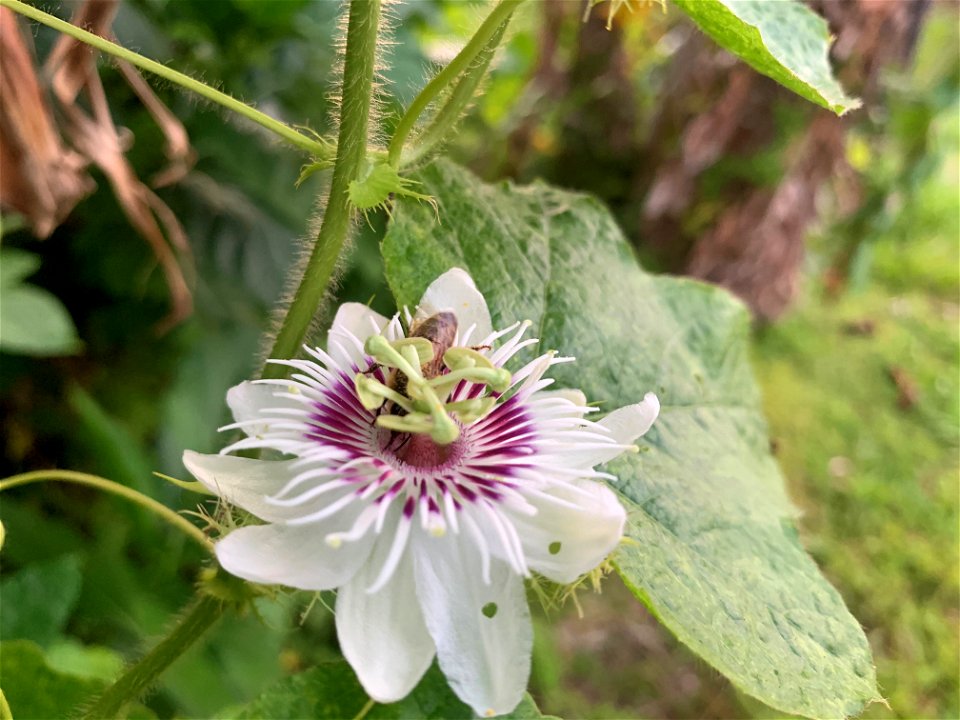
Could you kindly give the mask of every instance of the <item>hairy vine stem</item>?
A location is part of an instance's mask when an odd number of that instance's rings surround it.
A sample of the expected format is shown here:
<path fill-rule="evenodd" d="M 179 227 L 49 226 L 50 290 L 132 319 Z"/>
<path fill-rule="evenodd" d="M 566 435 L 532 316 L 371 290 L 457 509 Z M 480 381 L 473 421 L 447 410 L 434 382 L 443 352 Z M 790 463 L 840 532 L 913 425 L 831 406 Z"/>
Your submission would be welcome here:
<path fill-rule="evenodd" d="M 284 359 L 293 357 L 297 352 L 326 291 L 349 231 L 351 215 L 348 193 L 349 184 L 360 176 L 365 160 L 380 14 L 380 0 L 351 0 L 349 14 L 342 92 L 341 115 L 336 157 L 326 206 L 318 236 L 310 255 L 301 280 L 269 354 L 269 358 Z M 287 367 L 268 363 L 261 374 L 265 378 L 278 378 L 286 375 Z"/>
<path fill-rule="evenodd" d="M 91 474 L 66 470 L 40 470 L 12 476 L 0 481 L 0 492 L 24 485 L 46 481 L 59 481 L 85 485 L 125 498 L 153 513 L 189 536 L 208 552 L 213 548 L 211 542 L 202 530 L 177 513 L 155 500 L 139 492 L 119 483 Z"/>
<path fill-rule="evenodd" d="M 419 118 L 431 103 L 438 98 L 443 91 L 469 69 L 474 60 L 483 52 L 498 31 L 502 34 L 501 25 L 508 20 L 516 9 L 524 0 L 501 0 L 456 57 L 433 78 L 414 99 L 398 123 L 388 148 L 388 162 L 398 168 L 401 158 L 402 151 L 409 135 Z"/>
<path fill-rule="evenodd" d="M 457 81 L 444 103 L 434 114 L 425 128 L 417 136 L 411 146 L 401 153 L 401 166 L 414 165 L 422 160 L 443 143 L 473 98 L 483 78 L 505 33 L 510 18 L 500 24 L 488 42 L 476 56 L 468 68 Z"/>
<path fill-rule="evenodd" d="M 219 620 L 229 606 L 226 602 L 210 595 L 201 595 L 181 618 L 172 631 L 141 659 L 133 665 L 90 706 L 83 715 L 83 720 L 99 720 L 118 717 L 124 706 L 141 695 L 163 671 Z"/>

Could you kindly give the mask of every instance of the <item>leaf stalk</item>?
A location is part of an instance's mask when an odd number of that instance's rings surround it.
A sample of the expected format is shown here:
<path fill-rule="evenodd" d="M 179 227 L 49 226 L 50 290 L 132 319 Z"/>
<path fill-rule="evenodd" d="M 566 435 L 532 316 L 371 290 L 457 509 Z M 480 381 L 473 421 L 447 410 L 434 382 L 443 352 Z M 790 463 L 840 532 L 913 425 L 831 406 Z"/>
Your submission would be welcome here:
<path fill-rule="evenodd" d="M 427 156 L 443 142 L 473 98 L 476 91 L 484 77 L 509 23 L 509 18 L 502 22 L 468 68 L 457 81 L 448 98 L 430 120 L 425 129 L 416 137 L 415 141 L 401 156 L 401 165 L 406 166 L 415 164 Z"/>

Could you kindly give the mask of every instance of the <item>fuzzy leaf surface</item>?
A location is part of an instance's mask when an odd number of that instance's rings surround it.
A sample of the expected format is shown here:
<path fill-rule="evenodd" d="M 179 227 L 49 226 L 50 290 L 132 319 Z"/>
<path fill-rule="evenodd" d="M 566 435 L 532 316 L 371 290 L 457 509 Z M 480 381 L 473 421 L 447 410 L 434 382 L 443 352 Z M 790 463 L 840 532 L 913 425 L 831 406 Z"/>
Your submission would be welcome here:
<path fill-rule="evenodd" d="M 659 420 L 640 442 L 641 452 L 609 464 L 620 480 L 613 484 L 628 512 L 628 539 L 614 557 L 622 579 L 674 634 L 747 693 L 780 710 L 813 717 L 853 716 L 878 695 L 870 651 L 862 629 L 798 541 L 782 476 L 770 453 L 768 436 L 748 358 L 748 318 L 745 309 L 725 291 L 687 280 L 649 275 L 643 271 L 608 211 L 594 199 L 544 186 L 487 185 L 451 163 L 439 163 L 423 170 L 416 179 L 439 203 L 439 223 L 431 206 L 399 200 L 382 246 L 388 280 L 400 305 L 413 306 L 432 279 L 454 265 L 469 271 L 488 301 L 495 329 L 529 318 L 543 349 L 577 357 L 577 362 L 553 367 L 557 387 L 580 388 L 605 411 L 640 400 L 647 391 L 657 392 L 663 407 Z"/>
<path fill-rule="evenodd" d="M 808 100 L 841 115 L 860 106 L 859 100 L 847 96 L 833 74 L 828 57 L 831 38 L 826 21 L 805 5 L 795 0 L 673 0 L 675 4 L 718 44 L 743 60 L 755 69 Z"/>

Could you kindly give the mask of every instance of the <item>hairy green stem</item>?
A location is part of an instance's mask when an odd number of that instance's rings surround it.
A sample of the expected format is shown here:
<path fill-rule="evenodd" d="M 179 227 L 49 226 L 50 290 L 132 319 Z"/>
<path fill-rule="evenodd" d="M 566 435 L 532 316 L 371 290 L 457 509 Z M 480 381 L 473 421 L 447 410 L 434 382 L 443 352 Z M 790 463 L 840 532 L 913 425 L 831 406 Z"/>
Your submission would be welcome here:
<path fill-rule="evenodd" d="M 230 110 L 265 128 L 284 140 L 320 159 L 330 159 L 335 153 L 335 148 L 329 143 L 310 137 L 238 100 L 195 79 L 69 23 L 18 0 L 0 0 L 0 5 L 76 39 L 97 49 L 180 86 Z"/>
<path fill-rule="evenodd" d="M 476 91 L 484 77 L 509 23 L 509 18 L 502 22 L 469 67 L 459 79 L 445 102 L 432 118 L 426 128 L 418 135 L 410 148 L 402 154 L 401 165 L 410 165 L 420 161 L 443 142 L 473 98 Z"/>
<path fill-rule="evenodd" d="M 380 0 L 350 0 L 343 80 L 338 149 L 325 210 L 319 233 L 305 268 L 303 276 L 285 316 L 268 357 L 276 359 L 287 359 L 295 356 L 326 291 L 350 228 L 351 212 L 348 195 L 349 184 L 360 176 L 365 160 L 380 14 Z M 265 378 L 279 378 L 286 374 L 286 367 L 268 363 L 261 374 Z"/>
<path fill-rule="evenodd" d="M 167 667 L 188 649 L 207 630 L 213 626 L 229 606 L 221 600 L 210 595 L 202 595 L 182 617 L 172 631 L 157 645 L 139 661 L 126 670 L 116 682 L 108 688 L 83 714 L 83 720 L 98 720 L 117 717 L 125 705 L 139 697 Z"/>
<path fill-rule="evenodd" d="M 12 476 L 0 482 L 0 493 L 15 487 L 43 481 L 64 481 L 89 486 L 127 499 L 148 510 L 189 536 L 209 552 L 211 548 L 211 541 L 201 530 L 183 517 L 155 500 L 133 489 L 102 477 L 80 472 L 64 470 L 40 470 Z"/>
<path fill-rule="evenodd" d="M 396 168 L 399 164 L 403 148 L 418 119 L 430 104 L 472 64 L 474 60 L 485 48 L 491 39 L 501 26 L 524 0 L 501 0 L 456 57 L 433 78 L 414 99 L 398 123 L 388 148 L 388 161 Z"/>

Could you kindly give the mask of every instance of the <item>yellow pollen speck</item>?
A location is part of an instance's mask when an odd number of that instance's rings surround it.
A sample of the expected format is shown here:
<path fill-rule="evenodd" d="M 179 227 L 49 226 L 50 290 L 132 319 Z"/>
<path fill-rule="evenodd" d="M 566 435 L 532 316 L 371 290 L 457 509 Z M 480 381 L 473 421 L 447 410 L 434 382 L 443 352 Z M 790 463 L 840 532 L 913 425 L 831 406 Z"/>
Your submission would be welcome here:
<path fill-rule="evenodd" d="M 496 714 L 494 710 L 492 709 L 487 709 L 485 712 L 485 716 L 488 717 L 492 717 Z"/>
<path fill-rule="evenodd" d="M 440 525 L 432 526 L 429 531 L 432 536 L 438 538 L 445 536 L 446 532 L 446 528 Z"/>
<path fill-rule="evenodd" d="M 639 453 L 640 449 L 639 446 L 635 445 L 630 445 L 627 450 L 629 452 L 635 453 Z"/>
<path fill-rule="evenodd" d="M 326 543 L 332 548 L 336 549 L 342 546 L 342 539 L 339 535 L 335 534 L 331 534 L 326 536 Z"/>

